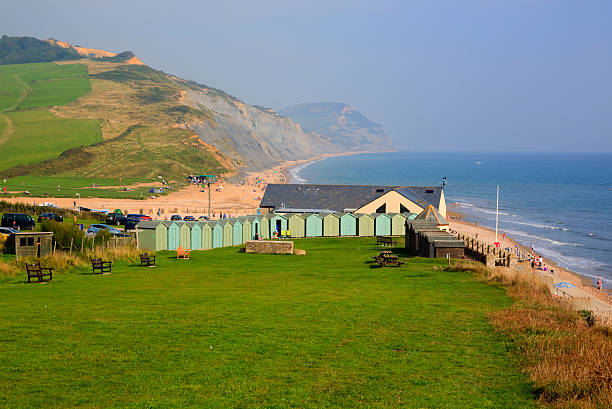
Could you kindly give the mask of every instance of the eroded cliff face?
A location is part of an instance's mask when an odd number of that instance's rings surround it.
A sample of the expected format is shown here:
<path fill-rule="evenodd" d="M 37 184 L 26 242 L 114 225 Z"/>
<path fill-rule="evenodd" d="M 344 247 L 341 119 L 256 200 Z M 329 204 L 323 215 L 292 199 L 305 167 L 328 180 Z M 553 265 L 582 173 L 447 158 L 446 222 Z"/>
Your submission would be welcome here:
<path fill-rule="evenodd" d="M 343 147 L 333 142 L 330 138 L 313 133 L 305 133 L 299 125 L 288 118 L 282 117 L 270 111 L 252 106 L 212 89 L 203 89 L 198 91 L 192 90 L 187 91 L 182 102 L 208 112 L 212 115 L 214 122 L 193 122 L 187 126 L 198 134 L 202 141 L 217 148 L 246 170 L 256 170 L 272 166 L 286 160 L 305 159 L 326 153 L 337 153 L 343 151 Z"/>

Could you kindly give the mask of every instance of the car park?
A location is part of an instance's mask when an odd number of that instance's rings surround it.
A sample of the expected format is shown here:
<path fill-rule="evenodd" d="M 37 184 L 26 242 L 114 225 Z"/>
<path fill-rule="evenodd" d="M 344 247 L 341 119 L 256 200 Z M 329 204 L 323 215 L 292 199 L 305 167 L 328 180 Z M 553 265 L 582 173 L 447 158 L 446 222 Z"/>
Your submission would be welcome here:
<path fill-rule="evenodd" d="M 172 215 L 170 218 L 171 221 L 178 221 L 182 220 L 182 217 L 179 215 Z"/>
<path fill-rule="evenodd" d="M 188 215 L 183 218 L 184 221 L 196 221 L 195 217 L 193 216 Z"/>
<path fill-rule="evenodd" d="M 0 223 L 1 227 L 9 227 L 21 230 L 29 229 L 34 230 L 35 226 L 35 220 L 30 216 L 25 214 L 17 213 L 3 213 Z"/>
<path fill-rule="evenodd" d="M 200 221 L 205 221 L 209 220 L 208 216 L 201 216 L 197 219 Z"/>
<path fill-rule="evenodd" d="M 63 216 L 58 214 L 52 213 L 42 213 L 38 218 L 38 222 L 42 222 L 44 220 L 54 220 L 58 222 L 63 222 Z"/>
<path fill-rule="evenodd" d="M 106 224 L 93 224 L 88 227 L 86 234 L 91 235 L 95 235 L 101 230 L 105 230 L 109 232 L 112 236 L 121 237 L 129 237 L 130 235 L 129 234 L 115 228 Z"/>

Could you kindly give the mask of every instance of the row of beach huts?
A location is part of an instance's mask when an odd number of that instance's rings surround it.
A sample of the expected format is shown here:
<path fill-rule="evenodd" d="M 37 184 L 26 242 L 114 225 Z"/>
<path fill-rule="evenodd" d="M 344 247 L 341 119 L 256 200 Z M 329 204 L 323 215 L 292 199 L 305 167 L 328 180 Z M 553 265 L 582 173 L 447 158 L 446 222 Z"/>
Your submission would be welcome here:
<path fill-rule="evenodd" d="M 137 226 L 137 239 L 139 248 L 150 250 L 174 250 L 179 247 L 195 250 L 216 248 L 240 245 L 249 240 L 265 239 L 285 237 L 299 238 L 303 237 L 378 236 L 399 236 L 405 234 L 405 221 L 414 219 L 418 216 L 413 213 L 390 213 L 368 214 L 338 213 L 294 213 L 278 214 L 273 213 L 261 216 L 248 216 L 210 221 L 187 222 L 181 221 L 141 221 Z"/>

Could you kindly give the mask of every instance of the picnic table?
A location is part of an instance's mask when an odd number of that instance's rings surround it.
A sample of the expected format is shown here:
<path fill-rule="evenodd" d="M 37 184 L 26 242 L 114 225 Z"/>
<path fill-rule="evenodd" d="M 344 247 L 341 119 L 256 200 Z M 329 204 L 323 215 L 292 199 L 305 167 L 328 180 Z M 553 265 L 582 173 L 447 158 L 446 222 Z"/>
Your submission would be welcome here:
<path fill-rule="evenodd" d="M 402 265 L 404 261 L 399 260 L 399 257 L 388 250 L 381 250 L 378 256 L 373 256 L 376 262 L 382 267 L 389 267 L 387 266 L 398 267 Z"/>

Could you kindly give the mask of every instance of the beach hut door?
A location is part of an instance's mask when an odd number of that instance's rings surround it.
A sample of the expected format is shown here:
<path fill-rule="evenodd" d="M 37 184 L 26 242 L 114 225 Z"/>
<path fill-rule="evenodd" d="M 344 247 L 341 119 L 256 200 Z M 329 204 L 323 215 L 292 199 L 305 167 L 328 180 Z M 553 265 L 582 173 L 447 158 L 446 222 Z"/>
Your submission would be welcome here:
<path fill-rule="evenodd" d="M 282 227 L 281 220 L 276 220 L 276 231 L 278 236 L 280 236 L 282 229 Z"/>
<path fill-rule="evenodd" d="M 259 228 L 258 230 L 259 225 L 258 224 L 254 224 L 255 230 L 255 235 L 254 239 L 257 240 L 259 239 Z"/>

